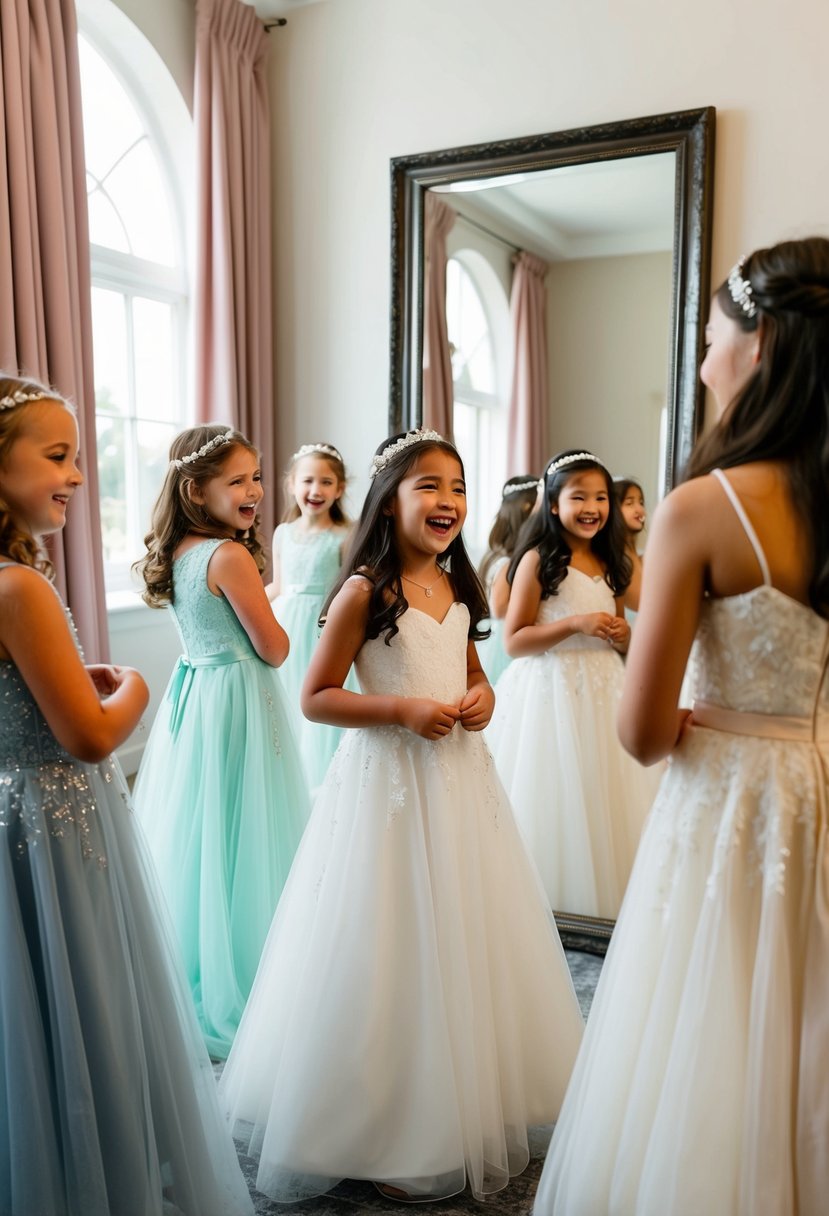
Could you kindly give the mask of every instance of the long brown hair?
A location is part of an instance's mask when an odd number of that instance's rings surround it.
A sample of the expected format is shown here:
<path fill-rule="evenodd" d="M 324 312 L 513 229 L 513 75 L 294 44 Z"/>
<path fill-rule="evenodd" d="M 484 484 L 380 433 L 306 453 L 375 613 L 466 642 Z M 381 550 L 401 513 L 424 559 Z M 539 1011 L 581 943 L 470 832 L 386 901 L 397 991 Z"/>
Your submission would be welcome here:
<path fill-rule="evenodd" d="M 533 509 L 538 493 L 539 481 L 530 474 L 511 477 L 505 483 L 502 490 L 502 501 L 491 528 L 488 539 L 488 548 L 479 568 L 479 575 L 486 588 L 487 577 L 494 562 L 500 558 L 512 556 L 521 528 Z"/>
<path fill-rule="evenodd" d="M 699 477 L 718 467 L 728 468 L 755 461 L 779 461 L 785 471 L 792 500 L 812 543 L 813 569 L 809 587 L 810 603 L 817 613 L 829 617 L 829 512 L 826 505 L 829 486 L 829 239 L 815 236 L 757 250 L 743 261 L 741 275 L 750 285 L 756 312 L 752 317 L 732 298 L 727 279 L 714 294 L 722 312 L 748 334 L 762 327 L 758 365 L 710 433 L 698 444 L 690 458 L 687 477 Z"/>
<path fill-rule="evenodd" d="M 54 401 L 74 413 L 73 407 L 57 392 L 33 378 L 16 376 L 0 371 L 0 401 L 14 400 L 16 404 L 0 407 L 0 476 L 7 466 L 10 453 L 23 428 L 27 414 L 35 404 L 45 400 Z M 55 572 L 38 538 L 22 527 L 4 499 L 0 487 L 0 553 L 19 564 L 30 566 L 51 578 Z"/>
<path fill-rule="evenodd" d="M 188 532 L 209 537 L 217 535 L 216 526 L 191 496 L 191 488 L 201 488 L 208 482 L 221 475 L 224 464 L 235 448 L 241 447 L 259 457 L 257 449 L 241 432 L 220 424 L 208 424 L 190 428 L 177 435 L 170 447 L 170 461 L 162 487 L 153 509 L 150 532 L 145 537 L 146 555 L 132 566 L 143 578 L 146 587 L 141 596 L 150 607 L 162 607 L 173 600 L 173 560 L 175 551 Z M 234 539 L 245 546 L 253 557 L 261 574 L 265 566 L 262 544 L 258 537 L 259 515 L 251 527 L 237 532 Z M 193 459 L 187 459 L 224 434 L 228 439 Z"/>

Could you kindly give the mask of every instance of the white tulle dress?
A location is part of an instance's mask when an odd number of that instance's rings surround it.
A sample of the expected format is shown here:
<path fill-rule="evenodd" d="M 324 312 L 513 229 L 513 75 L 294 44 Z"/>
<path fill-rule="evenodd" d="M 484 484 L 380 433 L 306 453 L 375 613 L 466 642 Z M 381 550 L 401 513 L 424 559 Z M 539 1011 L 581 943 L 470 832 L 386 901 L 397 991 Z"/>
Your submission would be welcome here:
<path fill-rule="evenodd" d="M 496 710 L 486 733 L 499 772 L 554 909 L 615 919 L 630 874 L 643 823 L 657 789 L 660 772 L 643 768 L 624 751 L 617 738 L 616 717 L 625 667 L 619 654 L 603 640 L 577 633 L 541 654 L 515 659 L 496 684 Z M 615 599 L 607 583 L 570 566 L 555 595 L 541 600 L 536 623 L 547 623 L 572 615 L 602 611 L 615 615 Z"/>
<path fill-rule="evenodd" d="M 451 1195 L 468 1185 L 478 1197 L 500 1189 L 529 1162 L 527 1127 L 555 1119 L 582 1035 L 582 1022 L 557 932 L 483 738 L 456 726 L 446 739 L 432 743 L 396 726 L 347 730 L 324 781 L 273 923 L 250 999 L 220 1083 L 220 1097 L 236 1131 L 260 1158 L 256 1187 L 282 1202 L 323 1193 L 345 1177 L 382 1181 L 423 1199 Z M 355 662 L 364 693 L 430 697 L 459 703 L 465 693 L 468 610 L 456 602 L 441 623 L 411 607 L 398 619 L 399 632 L 386 647 L 383 637 L 365 642 Z"/>
<path fill-rule="evenodd" d="M 649 819 L 590 1014 L 587 1033 L 544 1170 L 534 1209 L 541 1216 L 825 1216 L 829 1193 L 829 845 L 827 834 L 829 770 L 829 622 L 771 586 L 767 566 L 754 532 L 750 532 L 766 582 L 747 594 L 705 602 L 695 644 L 696 720 L 675 751 Z"/>

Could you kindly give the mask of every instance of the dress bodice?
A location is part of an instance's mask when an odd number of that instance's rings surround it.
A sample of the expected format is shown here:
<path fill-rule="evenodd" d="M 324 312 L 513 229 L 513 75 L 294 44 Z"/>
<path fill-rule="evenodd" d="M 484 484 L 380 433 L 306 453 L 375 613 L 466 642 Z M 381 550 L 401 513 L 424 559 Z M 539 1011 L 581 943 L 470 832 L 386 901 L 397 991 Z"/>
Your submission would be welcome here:
<path fill-rule="evenodd" d="M 0 660 L 0 773 L 57 761 L 72 761 L 72 757 L 57 741 L 15 664 L 9 660 Z M 0 570 L 15 563 L 1 562 Z"/>
<path fill-rule="evenodd" d="M 551 623 L 569 616 L 597 612 L 605 612 L 615 616 L 616 610 L 615 596 L 603 577 L 592 577 L 570 565 L 555 594 L 541 600 L 536 619 L 537 624 Z M 606 640 L 578 633 L 561 641 L 554 648 L 557 654 L 572 650 L 598 650 L 606 653 L 608 649 Z"/>
<path fill-rule="evenodd" d="M 459 704 L 467 689 L 467 643 L 470 617 L 467 606 L 455 601 L 441 623 L 418 609 L 410 607 L 397 619 L 398 632 L 387 647 L 383 635 L 364 643 L 357 656 L 355 664 L 363 693 L 412 697 L 427 697 L 446 702 Z"/>
<path fill-rule="evenodd" d="M 207 569 L 210 559 L 220 544 L 233 542 L 222 539 L 209 539 L 195 546 L 176 559 L 173 566 L 173 600 L 170 607 L 186 652 L 190 657 L 227 652 L 248 655 L 255 655 L 248 636 L 227 599 L 213 594 L 207 584 Z"/>
<path fill-rule="evenodd" d="M 829 622 L 804 605 L 768 585 L 760 585 L 747 593 L 723 599 L 705 600 L 693 649 L 694 699 L 744 712 L 829 720 L 829 684 L 826 661 L 829 656 Z"/>
<path fill-rule="evenodd" d="M 299 532 L 295 522 L 283 526 L 280 539 L 281 594 L 302 594 L 325 595 L 334 582 L 340 570 L 340 552 L 344 534 L 343 529 L 338 527 L 324 530 L 313 530 L 304 535 Z"/>

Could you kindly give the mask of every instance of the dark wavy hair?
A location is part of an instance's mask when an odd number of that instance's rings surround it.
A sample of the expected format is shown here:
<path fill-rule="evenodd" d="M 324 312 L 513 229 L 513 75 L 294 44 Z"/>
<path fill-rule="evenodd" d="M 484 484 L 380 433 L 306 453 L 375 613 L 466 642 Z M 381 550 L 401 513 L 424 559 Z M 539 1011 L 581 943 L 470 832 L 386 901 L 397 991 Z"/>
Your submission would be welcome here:
<path fill-rule="evenodd" d="M 333 600 L 344 583 L 354 574 L 365 574 L 372 582 L 366 637 L 367 641 L 384 633 L 387 646 L 399 630 L 396 621 L 410 607 L 404 595 L 401 578 L 402 567 L 395 539 L 394 518 L 383 511 L 395 496 L 399 485 L 419 458 L 430 450 L 441 449 L 458 460 L 464 477 L 463 463 L 454 445 L 442 438 L 411 443 L 395 455 L 378 471 L 372 480 L 338 577 L 325 602 L 320 619 L 324 619 Z M 489 630 L 479 628 L 480 621 L 488 616 L 488 604 L 478 576 L 459 533 L 439 559 L 439 565 L 449 572 L 456 599 L 466 605 L 470 614 L 469 638 L 479 640 L 489 636 Z M 404 432 L 388 437 L 375 451 L 378 456 L 387 448 L 410 432 Z"/>
<path fill-rule="evenodd" d="M 502 501 L 491 528 L 488 539 L 488 548 L 479 568 L 480 577 L 485 586 L 490 568 L 498 558 L 512 556 L 521 528 L 532 510 L 537 496 L 538 481 L 532 474 L 513 476 L 505 482 L 502 491 Z M 524 486 L 532 482 L 532 489 L 519 489 L 515 487 Z"/>
<path fill-rule="evenodd" d="M 567 572 L 572 556 L 559 516 L 552 511 L 564 487 L 574 474 L 587 471 L 597 471 L 603 474 L 607 486 L 609 515 L 607 522 L 591 541 L 591 548 L 606 567 L 605 580 L 616 597 L 622 595 L 629 585 L 632 571 L 631 561 L 625 552 L 625 529 L 619 506 L 614 493 L 611 475 L 601 463 L 589 458 L 574 460 L 558 470 L 549 472 L 553 465 L 563 457 L 579 455 L 584 449 L 569 449 L 559 453 L 550 461 L 544 479 L 544 499 L 541 509 L 531 515 L 522 529 L 507 575 L 511 585 L 522 557 L 532 549 L 538 549 L 540 558 L 538 575 L 542 591 L 542 599 L 556 594 Z"/>
<path fill-rule="evenodd" d="M 259 457 L 258 450 L 242 433 L 223 424 L 212 423 L 189 428 L 175 436 L 170 449 L 170 462 L 152 514 L 151 529 L 145 537 L 146 554 L 132 566 L 143 578 L 146 587 L 141 596 L 149 606 L 160 608 L 173 601 L 173 566 L 175 550 L 189 532 L 213 538 L 219 528 L 190 496 L 192 486 L 201 488 L 209 481 L 221 475 L 224 464 L 233 450 L 239 446 Z M 247 547 L 261 574 L 266 564 L 258 531 L 260 519 L 257 514 L 250 529 L 237 532 L 232 538 Z M 229 434 L 229 440 L 179 467 L 175 462 L 198 451 L 211 440 L 225 433 Z"/>
<path fill-rule="evenodd" d="M 617 503 L 622 506 L 626 497 L 633 487 L 638 490 L 644 502 L 645 495 L 644 490 L 640 482 L 634 478 L 626 477 L 620 477 L 613 480 L 613 488 Z M 627 528 L 625 525 L 625 531 L 627 534 Z"/>
<path fill-rule="evenodd" d="M 813 568 L 808 591 L 811 605 L 822 616 L 829 617 L 829 357 L 829 238 L 812 237 L 783 243 L 753 252 L 743 263 L 742 277 L 750 283 L 757 313 L 750 318 L 732 298 L 726 279 L 714 294 L 721 310 L 747 334 L 761 329 L 759 363 L 709 434 L 697 445 L 688 463 L 687 479 L 705 475 L 717 467 L 729 468 L 755 461 L 779 461 L 786 472 L 791 498 L 811 540 Z"/>

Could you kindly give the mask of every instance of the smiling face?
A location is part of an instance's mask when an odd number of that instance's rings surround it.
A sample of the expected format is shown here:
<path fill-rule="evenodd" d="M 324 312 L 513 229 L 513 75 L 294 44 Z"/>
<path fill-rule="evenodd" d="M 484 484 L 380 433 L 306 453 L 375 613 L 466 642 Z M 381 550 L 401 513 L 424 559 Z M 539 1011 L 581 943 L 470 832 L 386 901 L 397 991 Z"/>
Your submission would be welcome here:
<path fill-rule="evenodd" d="M 252 528 L 255 520 L 256 510 L 263 496 L 259 461 L 256 454 L 240 446 L 235 446 L 229 452 L 218 475 L 207 480 L 200 486 L 193 484 L 190 491 L 192 501 L 203 507 L 210 520 L 232 534 Z"/>
<path fill-rule="evenodd" d="M 330 462 L 322 456 L 310 455 L 299 459 L 291 470 L 290 487 L 301 514 L 312 522 L 328 515 L 332 506 L 342 495 L 344 488 Z"/>
<path fill-rule="evenodd" d="M 573 541 L 589 544 L 607 522 L 610 511 L 609 491 L 606 477 L 598 468 L 573 472 L 560 491 L 557 503 L 551 504 L 551 512 L 559 517 L 563 529 Z"/>
<path fill-rule="evenodd" d="M 619 504 L 624 523 L 629 533 L 638 534 L 645 528 L 646 516 L 644 498 L 641 490 L 638 486 L 631 484 L 626 491 L 624 497 Z"/>
<path fill-rule="evenodd" d="M 457 457 L 444 449 L 436 447 L 428 450 L 418 457 L 398 486 L 395 494 L 384 510 L 394 518 L 396 536 L 404 567 L 411 562 L 417 563 L 429 555 L 436 558 L 446 550 L 461 530 L 466 517 L 467 508 L 465 486 L 461 465 Z"/>
<path fill-rule="evenodd" d="M 713 298 L 705 331 L 707 350 L 700 369 L 700 378 L 714 395 L 720 416 L 724 413 L 744 386 L 757 365 L 760 349 L 760 329 L 748 333 L 740 327 L 737 322 L 724 313 L 716 297 Z"/>
<path fill-rule="evenodd" d="M 84 482 L 77 464 L 78 448 L 78 429 L 75 415 L 62 402 L 46 399 L 21 408 L 24 412 L 16 439 L 12 442 L 0 472 L 0 494 L 21 527 L 35 537 L 41 537 L 60 530 L 65 525 L 67 504 L 76 489 Z"/>

